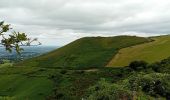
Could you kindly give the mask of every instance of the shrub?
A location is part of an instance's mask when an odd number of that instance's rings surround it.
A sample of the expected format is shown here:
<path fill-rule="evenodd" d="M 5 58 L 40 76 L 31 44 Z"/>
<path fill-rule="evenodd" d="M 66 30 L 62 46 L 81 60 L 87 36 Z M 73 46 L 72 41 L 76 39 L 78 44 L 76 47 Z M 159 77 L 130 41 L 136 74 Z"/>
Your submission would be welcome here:
<path fill-rule="evenodd" d="M 129 86 L 127 86 L 131 89 L 129 90 L 135 91 L 139 91 L 141 90 L 146 93 L 150 95 L 155 96 L 160 95 L 164 97 L 170 92 L 168 88 L 170 87 L 170 85 L 167 80 L 169 80 L 170 78 L 169 79 L 170 75 L 169 74 L 153 73 L 151 74 L 146 74 L 142 75 L 144 74 L 133 75 L 133 76 L 129 78 L 128 83 L 129 81 Z"/>
<path fill-rule="evenodd" d="M 146 69 L 146 68 L 148 64 L 144 61 L 134 61 L 130 63 L 129 66 L 131 69 L 136 70 Z"/>
<path fill-rule="evenodd" d="M 82 74 L 86 71 L 82 70 L 75 70 L 74 73 L 77 74 Z"/>
<path fill-rule="evenodd" d="M 102 80 L 97 83 L 99 84 L 95 84 L 97 85 L 91 87 L 87 90 L 86 97 L 87 100 L 130 100 L 132 99 L 132 95 L 130 91 L 124 89 L 119 85 L 111 83 L 106 82 L 103 78 Z"/>
<path fill-rule="evenodd" d="M 152 68 L 152 70 L 156 72 L 160 72 L 160 67 L 162 66 L 158 63 L 154 63 L 148 66 L 151 68 Z"/>
<path fill-rule="evenodd" d="M 155 72 L 166 73 L 170 73 L 170 56 L 169 58 L 162 60 L 162 61 L 151 64 L 150 66 Z"/>
<path fill-rule="evenodd" d="M 62 74 L 66 74 L 67 72 L 68 71 L 64 69 L 59 72 Z"/>

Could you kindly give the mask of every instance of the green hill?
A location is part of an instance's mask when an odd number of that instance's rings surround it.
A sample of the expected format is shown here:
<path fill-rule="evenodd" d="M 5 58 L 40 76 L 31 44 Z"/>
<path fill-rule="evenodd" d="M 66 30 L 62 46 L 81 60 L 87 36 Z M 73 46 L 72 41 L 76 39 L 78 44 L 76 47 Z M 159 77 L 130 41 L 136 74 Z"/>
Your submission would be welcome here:
<path fill-rule="evenodd" d="M 166 58 L 170 56 L 170 35 L 168 35 L 164 36 L 152 37 L 150 38 L 155 41 L 152 42 L 141 44 L 134 46 L 121 49 L 110 62 L 107 66 L 124 66 L 128 65 L 131 61 L 138 60 L 143 60 L 148 62 L 151 63 L 158 61 L 159 61 Z"/>
<path fill-rule="evenodd" d="M 38 57 L 32 59 L 26 60 L 17 64 L 17 65 L 22 66 L 28 66 L 49 67 L 65 68 L 78 69 L 90 68 L 103 67 L 106 65 L 117 52 L 118 50 L 122 48 L 127 47 L 138 44 L 143 43 L 150 41 L 148 38 L 139 37 L 133 36 L 118 36 L 114 37 L 87 37 L 79 39 L 65 46 L 51 52 Z"/>
<path fill-rule="evenodd" d="M 63 47 L 46 54 L 42 55 L 38 57 L 26 60 L 13 65 L 9 63 L 3 64 L 0 65 L 0 100 L 65 100 L 79 100 L 83 98 L 89 100 L 101 100 L 105 99 L 110 100 L 126 99 L 130 100 L 134 99 L 135 100 L 139 99 L 146 100 L 153 100 L 157 99 L 162 100 L 169 100 L 170 88 L 170 74 L 170 58 L 151 64 L 137 62 L 136 68 L 130 66 L 122 67 L 114 68 L 116 67 L 104 67 L 120 49 L 128 47 L 131 48 L 141 45 L 152 44 L 158 42 L 157 44 L 160 44 L 160 48 L 164 48 L 161 44 L 167 43 L 165 48 L 169 48 L 167 46 L 169 42 L 167 42 L 168 36 L 164 37 L 145 38 L 132 36 L 118 36 L 116 37 L 93 37 L 83 38 L 75 41 Z M 152 39 L 155 39 L 155 41 L 149 43 Z M 154 44 L 152 48 L 156 47 Z M 85 68 L 91 68 L 89 69 L 83 69 Z"/>

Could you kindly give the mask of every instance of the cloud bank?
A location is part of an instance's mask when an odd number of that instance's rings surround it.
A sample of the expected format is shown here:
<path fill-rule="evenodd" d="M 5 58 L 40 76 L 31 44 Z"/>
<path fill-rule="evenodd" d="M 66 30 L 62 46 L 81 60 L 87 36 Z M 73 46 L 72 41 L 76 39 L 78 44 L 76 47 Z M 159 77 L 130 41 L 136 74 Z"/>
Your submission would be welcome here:
<path fill-rule="evenodd" d="M 72 41 L 78 38 L 86 36 L 103 36 L 128 35 L 150 36 L 153 35 L 166 34 L 170 33 L 170 27 L 169 29 L 170 23 L 170 1 L 164 0 L 104 0 L 0 0 L 0 20 L 4 20 L 12 25 L 15 30 L 20 31 L 26 32 L 29 36 L 34 37 L 38 37 L 40 41 L 45 45 L 63 45 Z"/>

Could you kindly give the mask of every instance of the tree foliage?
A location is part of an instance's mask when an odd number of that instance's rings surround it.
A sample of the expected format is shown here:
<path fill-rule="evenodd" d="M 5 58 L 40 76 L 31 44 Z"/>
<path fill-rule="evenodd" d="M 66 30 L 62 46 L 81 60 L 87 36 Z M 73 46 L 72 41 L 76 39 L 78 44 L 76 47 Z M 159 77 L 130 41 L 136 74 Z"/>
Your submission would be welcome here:
<path fill-rule="evenodd" d="M 147 62 L 143 61 L 134 61 L 130 63 L 129 66 L 131 69 L 135 70 L 146 69 L 147 65 L 148 65 Z"/>
<path fill-rule="evenodd" d="M 87 100 L 130 100 L 132 99 L 132 95 L 130 91 L 128 90 L 127 90 L 121 86 L 120 85 L 107 82 L 105 79 L 101 79 L 101 81 L 100 81 L 95 85 L 90 87 L 87 91 L 86 96 Z"/>
<path fill-rule="evenodd" d="M 17 32 L 13 31 L 14 32 L 9 32 L 12 28 L 11 29 L 10 24 L 5 24 L 3 20 L 1 23 L 0 21 L 0 39 L 1 37 L 0 45 L 5 47 L 6 50 L 10 52 L 12 52 L 12 50 L 14 50 L 18 53 L 19 53 L 24 49 L 20 47 L 25 46 L 30 46 L 32 42 L 37 41 L 38 43 L 39 46 L 40 44 L 41 43 L 36 40 L 38 39 L 36 38 L 32 39 L 27 37 L 27 36 L 26 34 L 21 32 Z"/>

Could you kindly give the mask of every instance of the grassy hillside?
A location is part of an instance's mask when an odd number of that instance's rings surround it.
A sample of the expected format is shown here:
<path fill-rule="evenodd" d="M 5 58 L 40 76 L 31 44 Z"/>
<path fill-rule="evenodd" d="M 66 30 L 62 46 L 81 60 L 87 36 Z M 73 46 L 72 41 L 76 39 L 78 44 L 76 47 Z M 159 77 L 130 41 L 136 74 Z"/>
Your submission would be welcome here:
<path fill-rule="evenodd" d="M 170 56 L 170 36 L 168 35 L 166 36 L 152 37 L 153 41 L 154 40 L 156 41 L 151 42 L 138 45 L 134 46 L 121 49 L 110 62 L 107 66 L 124 66 L 128 65 L 131 61 L 138 60 L 142 60 L 146 61 L 150 63 L 157 61 L 159 61 L 166 58 Z"/>
<path fill-rule="evenodd" d="M 52 91 L 54 85 L 53 81 L 48 78 L 49 77 L 49 73 L 51 73 L 54 71 L 47 70 L 47 71 L 43 69 L 38 68 L 24 67 L 9 67 L 5 66 L 7 67 L 0 68 L 0 100 L 37 100 L 43 100 L 49 95 L 53 92 Z"/>
<path fill-rule="evenodd" d="M 5 67 L 0 68 L 0 100 L 46 100 L 44 99 L 51 100 L 80 100 L 83 95 L 85 94 L 86 90 L 90 86 L 95 84 L 101 78 L 106 78 L 109 80 L 114 80 L 114 81 L 122 79 L 117 76 L 117 75 L 121 73 L 120 70 L 122 69 L 115 69 L 115 71 L 111 68 L 109 68 L 105 69 L 105 68 L 94 70 L 77 70 L 57 69 L 46 68 L 34 67 L 14 67 L 16 66 L 10 67 L 7 66 Z M 126 73 L 125 77 L 129 76 Z"/>
<path fill-rule="evenodd" d="M 31 59 L 18 63 L 19 66 L 29 66 L 48 67 L 68 68 L 78 69 L 87 68 L 89 68 L 104 67 L 117 52 L 119 49 L 146 42 L 150 41 L 149 40 L 149 39 L 141 37 L 129 36 L 117 36 L 115 37 L 88 37 L 79 39 L 63 47 L 44 55 Z"/>
<path fill-rule="evenodd" d="M 161 61 L 156 63 L 151 64 L 138 62 L 135 67 L 130 65 L 125 67 L 120 67 L 116 68 L 112 67 L 102 67 L 109 59 L 113 57 L 116 52 L 121 48 L 133 45 L 150 41 L 150 39 L 138 37 L 124 36 L 120 36 L 116 37 L 112 37 L 106 38 L 101 37 L 93 38 L 83 38 L 73 42 L 59 49 L 49 53 L 36 58 L 31 59 L 18 63 L 17 66 L 13 65 L 8 62 L 4 64 L 0 65 L 0 100 L 64 100 L 79 100 L 83 98 L 89 100 L 120 100 L 118 99 L 127 100 L 136 100 L 140 99 L 145 100 L 153 100 L 157 99 L 162 100 L 169 100 L 170 88 L 170 58 Z M 99 68 L 84 69 L 76 70 L 80 67 L 85 68 L 89 68 L 88 64 L 90 65 L 94 63 Z M 70 63 L 68 59 L 64 59 L 64 57 L 70 57 L 73 53 L 74 55 Z M 64 66 L 61 66 L 63 62 L 69 62 L 64 64 Z M 155 39 L 162 38 L 164 37 L 155 37 Z M 74 67 L 75 64 L 82 65 Z M 62 67 L 67 67 L 64 69 L 59 69 Z M 146 43 L 144 44 L 149 44 L 155 42 Z M 166 40 L 165 36 L 162 40 Z M 76 69 L 68 69 L 72 67 Z M 108 60 L 104 60 L 105 57 Z M 91 59 L 94 62 L 90 62 Z M 100 64 L 104 64 L 101 67 Z"/>
<path fill-rule="evenodd" d="M 122 98 L 125 100 L 136 100 L 140 99 L 145 100 L 153 100 L 157 99 L 162 100 L 169 100 L 170 86 L 170 75 L 169 77 L 170 69 L 170 58 L 158 62 L 151 65 L 146 65 L 142 69 L 139 65 L 139 69 L 135 70 L 130 67 L 119 67 L 121 68 L 107 67 L 99 68 L 95 70 L 79 70 L 57 69 L 46 68 L 34 67 L 4 67 L 0 68 L 0 100 L 46 100 L 79 100 L 82 98 L 89 100 L 106 100 L 102 98 L 106 98 L 108 100 L 118 100 Z M 135 97 L 137 99 L 131 99 Z"/>

